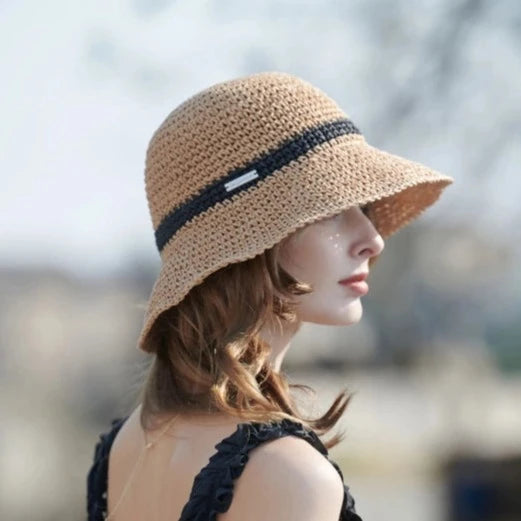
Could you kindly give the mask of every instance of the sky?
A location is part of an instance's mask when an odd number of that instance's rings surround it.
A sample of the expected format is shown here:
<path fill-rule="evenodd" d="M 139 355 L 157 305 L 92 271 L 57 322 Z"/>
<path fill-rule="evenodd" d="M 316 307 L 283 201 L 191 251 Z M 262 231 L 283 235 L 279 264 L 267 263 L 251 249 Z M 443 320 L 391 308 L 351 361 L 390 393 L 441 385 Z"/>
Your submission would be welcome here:
<path fill-rule="evenodd" d="M 310 80 L 336 98 L 373 144 L 426 163 L 457 178 L 449 194 L 423 219 L 465 222 L 486 233 L 507 234 L 521 217 L 518 208 L 521 185 L 517 171 L 521 149 L 520 132 L 521 53 L 512 38 L 510 25 L 521 28 L 521 15 L 498 7 L 492 12 L 482 12 L 449 36 L 455 39 L 454 55 L 425 62 L 425 48 L 443 48 L 443 37 L 435 27 L 451 15 L 446 2 L 421 1 L 412 13 L 404 0 L 383 9 L 384 2 L 307 2 L 169 1 L 68 2 L 57 0 L 48 2 L 4 2 L 0 8 L 1 23 L 0 50 L 5 77 L 0 86 L 0 101 L 4 123 L 0 128 L 0 164 L 3 188 L 0 194 L 0 265 L 53 265 L 85 274 L 120 270 L 132 259 L 159 262 L 144 190 L 144 157 L 151 134 L 174 107 L 198 90 L 225 79 L 264 70 L 285 70 Z M 402 111 L 403 121 L 396 125 L 397 106 Z"/>

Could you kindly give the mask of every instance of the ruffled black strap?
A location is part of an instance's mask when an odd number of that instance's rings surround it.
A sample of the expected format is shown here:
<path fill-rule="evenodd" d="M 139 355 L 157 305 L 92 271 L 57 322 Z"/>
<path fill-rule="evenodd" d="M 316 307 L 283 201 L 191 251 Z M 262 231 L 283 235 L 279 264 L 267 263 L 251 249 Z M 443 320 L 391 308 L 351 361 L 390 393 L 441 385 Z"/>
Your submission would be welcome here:
<path fill-rule="evenodd" d="M 284 419 L 278 422 L 266 423 L 255 422 L 238 424 L 235 432 L 215 445 L 217 452 L 211 456 L 208 463 L 195 478 L 189 500 L 184 507 L 179 521 L 215 521 L 217 514 L 228 510 L 232 501 L 234 482 L 241 474 L 248 460 L 250 451 L 260 443 L 290 435 L 294 435 L 306 440 L 330 461 L 344 482 L 341 470 L 335 462 L 329 458 L 328 451 L 314 431 L 304 428 L 301 423 Z M 95 447 L 94 460 L 87 477 L 87 501 L 88 521 L 104 521 L 107 515 L 108 464 L 110 450 L 115 437 L 128 417 L 111 420 L 112 428 L 107 432 L 99 435 L 99 440 Z M 339 521 L 363 521 L 356 512 L 354 499 L 349 492 L 349 487 L 344 484 L 344 497 Z"/>
<path fill-rule="evenodd" d="M 233 495 L 234 482 L 241 474 L 249 458 L 249 451 L 264 441 L 272 440 L 289 435 L 294 435 L 306 440 L 328 459 L 333 465 L 343 481 L 343 476 L 337 464 L 329 459 L 327 450 L 314 431 L 304 428 L 302 424 L 288 419 L 284 419 L 278 422 L 266 423 L 255 422 L 238 424 L 236 431 L 216 445 L 217 452 L 211 456 L 208 463 L 195 478 L 189 500 L 184 507 L 179 521 L 215 521 L 217 514 L 225 512 L 229 509 Z M 339 521 L 362 521 L 356 512 L 354 499 L 349 492 L 349 488 L 344 483 L 344 497 Z"/>
<path fill-rule="evenodd" d="M 355 505 L 355 501 L 353 497 L 349 492 L 349 488 L 344 482 L 344 498 L 341 510 L 339 521 L 363 521 L 361 517 L 356 513 Z M 336 462 L 332 460 L 328 456 L 328 459 L 340 475 L 343 483 L 344 481 L 343 474 L 340 469 Z"/>
<path fill-rule="evenodd" d="M 113 442 L 118 432 L 123 424 L 129 416 L 112 420 L 112 427 L 110 431 L 99 435 L 99 440 L 95 447 L 93 462 L 87 476 L 87 507 L 88 521 L 103 521 L 107 514 L 107 501 L 108 469 L 109 453 Z"/>

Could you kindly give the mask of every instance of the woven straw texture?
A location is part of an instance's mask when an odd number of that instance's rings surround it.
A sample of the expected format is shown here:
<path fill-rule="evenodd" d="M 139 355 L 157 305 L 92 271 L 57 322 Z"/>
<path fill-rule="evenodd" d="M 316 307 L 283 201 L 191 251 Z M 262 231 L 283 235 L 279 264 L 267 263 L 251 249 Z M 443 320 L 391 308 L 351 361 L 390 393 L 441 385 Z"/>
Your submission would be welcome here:
<path fill-rule="evenodd" d="M 368 215 L 382 237 L 386 238 L 416 218 L 439 198 L 443 190 L 453 179 L 421 164 L 370 146 L 354 124 L 336 102 L 315 86 L 293 75 L 279 72 L 264 72 L 215 84 L 189 98 L 172 111 L 152 136 L 146 155 L 145 180 L 147 198 L 157 244 L 161 257 L 161 269 L 150 295 L 137 347 L 148 352 L 152 349 L 147 342 L 147 335 L 159 314 L 180 302 L 190 289 L 223 266 L 251 258 L 271 247 L 302 226 L 351 207 L 368 204 Z"/>

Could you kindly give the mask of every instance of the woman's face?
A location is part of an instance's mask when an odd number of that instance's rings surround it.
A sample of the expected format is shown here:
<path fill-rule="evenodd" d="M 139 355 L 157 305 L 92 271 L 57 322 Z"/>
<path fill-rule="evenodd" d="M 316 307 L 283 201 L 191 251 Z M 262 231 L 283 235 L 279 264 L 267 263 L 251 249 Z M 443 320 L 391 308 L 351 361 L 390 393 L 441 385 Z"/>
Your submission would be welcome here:
<path fill-rule="evenodd" d="M 359 321 L 362 315 L 361 294 L 348 285 L 338 282 L 356 274 L 369 272 L 369 259 L 380 255 L 384 247 L 384 241 L 363 211 L 361 207 L 352 207 L 336 215 L 310 224 L 295 232 L 283 241 L 281 251 L 280 264 L 287 272 L 298 280 L 310 284 L 314 291 L 308 294 L 294 297 L 298 301 L 297 312 L 300 321 L 331 325 L 347 325 Z"/>

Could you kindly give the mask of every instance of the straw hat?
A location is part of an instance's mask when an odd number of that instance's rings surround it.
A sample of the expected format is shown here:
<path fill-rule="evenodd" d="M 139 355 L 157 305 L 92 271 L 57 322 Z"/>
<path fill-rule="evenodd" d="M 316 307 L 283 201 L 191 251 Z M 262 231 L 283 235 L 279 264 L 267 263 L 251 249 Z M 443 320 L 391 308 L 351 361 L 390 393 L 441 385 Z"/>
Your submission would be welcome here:
<path fill-rule="evenodd" d="M 270 248 L 300 227 L 353 206 L 368 205 L 368 216 L 384 239 L 417 217 L 438 199 L 442 191 L 453 179 L 421 164 L 378 149 L 368 144 L 358 129 L 336 102 L 310 83 L 287 73 L 263 72 L 218 83 L 195 94 L 172 111 L 154 133 L 147 149 L 145 175 L 146 193 L 157 245 L 161 258 L 161 269 L 150 295 L 137 347 L 150 353 L 147 336 L 159 314 L 180 302 L 189 291 L 212 273 L 229 264 L 252 258 Z"/>

